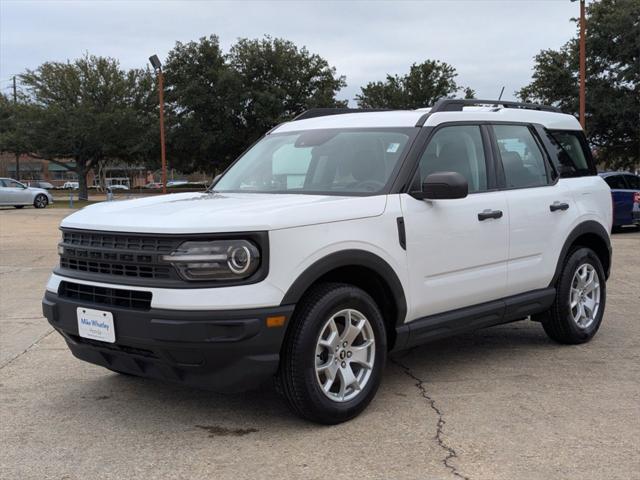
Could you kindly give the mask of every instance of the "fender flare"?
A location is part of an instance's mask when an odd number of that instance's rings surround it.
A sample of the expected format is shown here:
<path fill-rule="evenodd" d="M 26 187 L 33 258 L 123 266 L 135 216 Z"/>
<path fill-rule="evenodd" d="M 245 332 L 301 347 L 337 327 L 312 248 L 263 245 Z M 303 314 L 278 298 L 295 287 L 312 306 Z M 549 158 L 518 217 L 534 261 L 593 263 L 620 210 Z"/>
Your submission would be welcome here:
<path fill-rule="evenodd" d="M 283 306 L 297 303 L 311 285 L 324 275 L 339 267 L 365 267 L 377 273 L 389 288 L 396 302 L 397 312 L 396 324 L 403 323 L 407 313 L 407 304 L 404 289 L 395 271 L 384 259 L 373 253 L 364 250 L 350 249 L 329 254 L 309 266 L 290 286 L 281 302 Z"/>
<path fill-rule="evenodd" d="M 581 223 L 573 229 L 567 238 L 561 250 L 554 274 L 549 286 L 554 286 L 561 273 L 571 246 L 576 240 L 576 239 L 585 234 L 593 234 L 600 238 L 603 241 L 607 248 L 609 257 L 608 265 L 605 265 L 605 273 L 607 280 L 610 274 L 611 262 L 612 248 L 609 234 L 602 225 L 596 221 L 590 220 Z"/>

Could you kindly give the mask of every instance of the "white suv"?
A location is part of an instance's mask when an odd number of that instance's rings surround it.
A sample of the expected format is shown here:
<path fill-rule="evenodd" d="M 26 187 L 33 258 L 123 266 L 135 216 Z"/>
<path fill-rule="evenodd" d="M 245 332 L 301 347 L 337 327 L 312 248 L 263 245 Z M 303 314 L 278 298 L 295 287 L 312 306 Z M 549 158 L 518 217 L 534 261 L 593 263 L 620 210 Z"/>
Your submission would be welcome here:
<path fill-rule="evenodd" d="M 331 424 L 348 420 L 363 410 L 376 394 L 388 353 L 461 332 L 528 318 L 539 322 L 551 338 L 562 343 L 582 343 L 595 336 L 603 317 L 611 258 L 610 229 L 613 215 L 609 187 L 597 174 L 580 125 L 574 117 L 541 105 L 446 99 L 429 109 L 405 111 L 312 110 L 271 130 L 228 168 L 208 192 L 176 194 L 92 205 L 66 218 L 61 224 L 60 263 L 49 280 L 43 302 L 44 315 L 63 336 L 75 357 L 121 372 L 225 391 L 244 390 L 272 378 L 295 412 L 312 421 Z"/>

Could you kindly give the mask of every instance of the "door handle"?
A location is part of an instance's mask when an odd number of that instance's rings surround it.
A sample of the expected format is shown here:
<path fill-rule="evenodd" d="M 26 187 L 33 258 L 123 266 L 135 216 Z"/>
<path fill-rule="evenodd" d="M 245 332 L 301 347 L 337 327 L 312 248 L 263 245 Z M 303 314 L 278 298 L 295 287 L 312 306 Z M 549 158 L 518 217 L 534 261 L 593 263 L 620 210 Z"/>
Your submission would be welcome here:
<path fill-rule="evenodd" d="M 554 212 L 558 210 L 564 211 L 569 209 L 569 204 L 567 203 L 562 203 L 557 201 L 555 202 L 549 206 L 551 212 Z"/>
<path fill-rule="evenodd" d="M 502 217 L 504 213 L 500 210 L 493 210 L 487 209 L 480 213 L 478 213 L 478 219 L 479 221 L 483 221 L 489 219 L 498 219 Z"/>

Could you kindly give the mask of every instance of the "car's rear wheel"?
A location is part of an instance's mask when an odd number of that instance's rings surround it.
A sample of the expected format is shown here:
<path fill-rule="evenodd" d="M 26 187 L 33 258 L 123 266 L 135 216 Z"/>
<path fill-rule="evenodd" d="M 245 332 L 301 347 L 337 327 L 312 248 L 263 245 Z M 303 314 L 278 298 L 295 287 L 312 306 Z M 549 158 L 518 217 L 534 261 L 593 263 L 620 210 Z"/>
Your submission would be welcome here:
<path fill-rule="evenodd" d="M 33 204 L 35 208 L 45 208 L 48 204 L 48 198 L 43 194 L 38 194 L 35 198 Z"/>
<path fill-rule="evenodd" d="M 556 298 L 550 310 L 542 319 L 542 324 L 545 331 L 550 338 L 558 342 L 568 344 L 577 344 L 589 341 L 597 332 L 601 324 L 604 312 L 606 300 L 606 281 L 603 267 L 596 253 L 588 248 L 577 248 L 570 253 L 556 286 Z"/>
<path fill-rule="evenodd" d="M 280 388 L 292 410 L 304 418 L 323 424 L 335 424 L 349 420 L 363 411 L 374 397 L 380 383 L 387 352 L 385 327 L 380 311 L 374 300 L 363 290 L 348 284 L 327 283 L 316 286 L 304 297 L 296 310 L 283 349 L 278 379 Z"/>

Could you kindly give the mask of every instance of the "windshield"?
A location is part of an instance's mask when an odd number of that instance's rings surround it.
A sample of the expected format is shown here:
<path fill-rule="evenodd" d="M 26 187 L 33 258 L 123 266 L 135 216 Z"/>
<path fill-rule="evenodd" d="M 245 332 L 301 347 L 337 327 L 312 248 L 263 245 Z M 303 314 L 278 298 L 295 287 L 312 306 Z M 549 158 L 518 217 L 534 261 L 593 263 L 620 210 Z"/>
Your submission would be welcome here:
<path fill-rule="evenodd" d="M 267 135 L 242 156 L 222 177 L 213 187 L 216 192 L 293 193 L 308 193 L 346 195 L 362 195 L 379 193 L 384 189 L 398 166 L 401 158 L 414 135 L 414 130 L 405 128 L 390 129 L 343 129 L 313 130 Z"/>

